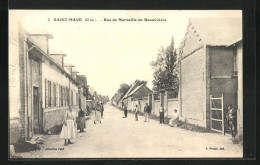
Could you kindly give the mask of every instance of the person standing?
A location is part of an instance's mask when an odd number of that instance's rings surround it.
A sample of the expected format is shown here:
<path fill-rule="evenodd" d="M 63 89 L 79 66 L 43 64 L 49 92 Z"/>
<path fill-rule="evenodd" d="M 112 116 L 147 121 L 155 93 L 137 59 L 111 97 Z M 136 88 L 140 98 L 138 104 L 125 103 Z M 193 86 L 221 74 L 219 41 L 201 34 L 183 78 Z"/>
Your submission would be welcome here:
<path fill-rule="evenodd" d="M 166 112 L 164 108 L 163 107 L 162 105 L 159 110 L 160 116 L 160 123 L 158 124 L 163 124 L 164 122 L 164 112 Z"/>
<path fill-rule="evenodd" d="M 123 106 L 125 118 L 127 118 L 127 108 L 125 104 L 123 105 L 125 106 Z"/>
<path fill-rule="evenodd" d="M 78 123 L 78 127 L 80 130 L 80 132 L 86 132 L 84 131 L 85 125 L 85 114 L 82 109 L 81 107 L 79 113 L 78 111 L 78 116 L 79 120 Z"/>
<path fill-rule="evenodd" d="M 100 104 L 97 104 L 95 111 L 95 119 L 94 124 L 96 124 L 96 122 L 100 122 L 101 124 L 101 112 L 102 108 Z"/>
<path fill-rule="evenodd" d="M 100 105 L 101 105 L 101 118 L 103 118 L 103 115 L 104 109 L 102 101 Z"/>
<path fill-rule="evenodd" d="M 60 138 L 65 139 L 64 145 L 73 144 L 70 140 L 71 139 L 77 138 L 76 137 L 76 127 L 75 129 L 76 125 L 75 116 L 73 115 L 72 108 L 73 107 L 69 106 L 69 109 L 65 112 L 63 125 L 62 130 L 60 136 Z"/>
<path fill-rule="evenodd" d="M 139 109 L 137 105 L 136 105 L 134 110 L 135 114 L 135 120 L 138 121 L 138 115 Z"/>
<path fill-rule="evenodd" d="M 235 131 L 236 117 L 236 112 L 232 107 L 232 105 L 228 105 L 228 111 L 226 115 L 228 125 L 231 132 L 232 138 L 232 140 L 235 139 L 235 133 L 236 135 Z"/>
<path fill-rule="evenodd" d="M 145 117 L 145 121 L 143 122 L 149 122 L 150 115 L 151 109 L 150 111 L 150 107 L 147 102 L 146 105 L 144 108 Z"/>

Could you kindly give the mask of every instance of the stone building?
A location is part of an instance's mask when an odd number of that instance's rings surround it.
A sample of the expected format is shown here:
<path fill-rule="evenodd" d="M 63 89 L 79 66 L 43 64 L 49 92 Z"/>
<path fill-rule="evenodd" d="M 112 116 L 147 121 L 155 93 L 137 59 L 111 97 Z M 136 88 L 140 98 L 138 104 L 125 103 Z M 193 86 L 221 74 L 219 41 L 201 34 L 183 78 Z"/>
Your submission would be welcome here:
<path fill-rule="evenodd" d="M 231 104 L 234 108 L 238 110 L 238 116 L 242 121 L 243 113 L 243 100 L 242 93 L 243 89 L 242 80 L 242 36 L 242 18 L 190 18 L 185 36 L 181 46 L 179 63 L 180 75 L 179 97 L 180 105 L 180 119 L 187 122 L 211 129 L 223 132 L 228 129 L 225 118 L 227 111 L 227 106 Z M 242 124 L 240 123 L 240 129 L 242 129 Z"/>
<path fill-rule="evenodd" d="M 73 109 L 77 112 L 78 108 L 78 101 L 77 97 L 78 93 L 78 84 L 69 72 L 64 69 L 64 54 L 59 53 L 49 54 L 49 39 L 53 38 L 52 34 L 44 33 L 30 34 L 21 26 L 12 20 L 10 23 L 9 56 L 9 81 L 10 79 L 9 88 L 9 98 L 10 102 L 9 107 L 10 131 L 10 144 L 13 144 L 19 141 L 26 141 L 31 139 L 35 134 L 39 134 L 49 130 L 51 128 L 62 123 L 64 117 L 64 113 L 68 108 L 69 105 L 73 105 Z"/>

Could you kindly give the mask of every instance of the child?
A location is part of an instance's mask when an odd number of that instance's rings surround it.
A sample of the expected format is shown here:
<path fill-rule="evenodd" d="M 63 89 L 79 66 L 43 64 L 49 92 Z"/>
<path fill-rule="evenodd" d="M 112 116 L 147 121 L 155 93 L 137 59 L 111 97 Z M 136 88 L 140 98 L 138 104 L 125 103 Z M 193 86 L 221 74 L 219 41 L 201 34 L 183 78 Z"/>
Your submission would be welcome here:
<path fill-rule="evenodd" d="M 226 115 L 228 125 L 231 131 L 232 139 L 233 141 L 235 138 L 235 127 L 236 113 L 235 115 L 236 111 L 232 108 L 232 105 L 228 105 L 228 111 Z"/>

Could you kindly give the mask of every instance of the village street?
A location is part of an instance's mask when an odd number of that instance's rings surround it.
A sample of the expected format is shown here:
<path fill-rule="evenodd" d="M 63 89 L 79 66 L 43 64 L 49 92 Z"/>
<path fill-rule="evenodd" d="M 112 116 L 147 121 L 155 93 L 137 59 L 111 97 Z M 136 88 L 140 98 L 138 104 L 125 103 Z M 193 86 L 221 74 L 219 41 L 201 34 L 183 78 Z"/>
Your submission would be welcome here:
<path fill-rule="evenodd" d="M 88 120 L 86 120 L 87 127 L 84 133 L 78 133 L 77 131 L 78 138 L 71 141 L 75 143 L 68 146 L 64 146 L 64 140 L 59 138 L 59 135 L 43 135 L 44 143 L 41 150 L 33 151 L 25 153 L 16 153 L 15 156 L 26 158 L 147 158 L 152 157 L 163 158 L 198 157 L 242 157 L 242 145 L 234 144 L 230 141 L 230 135 L 222 136 L 224 135 L 213 133 L 202 133 L 194 132 L 182 129 L 159 124 L 157 120 L 152 120 L 148 123 L 144 122 L 144 117 L 139 115 L 139 122 L 135 121 L 134 115 L 132 113 L 128 113 L 128 118 L 123 118 L 123 112 L 110 105 L 106 104 L 102 124 L 93 124 L 94 112 L 92 112 Z M 225 150 L 220 150 L 221 147 Z"/>

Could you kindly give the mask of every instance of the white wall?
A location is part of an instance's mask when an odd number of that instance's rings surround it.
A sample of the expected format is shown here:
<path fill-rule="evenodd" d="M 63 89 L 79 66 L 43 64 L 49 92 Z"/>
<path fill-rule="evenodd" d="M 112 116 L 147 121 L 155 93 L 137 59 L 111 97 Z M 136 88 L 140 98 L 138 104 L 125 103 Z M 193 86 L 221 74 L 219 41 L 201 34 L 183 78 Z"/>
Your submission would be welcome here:
<path fill-rule="evenodd" d="M 19 75 L 20 77 L 19 70 L 19 47 L 18 38 L 19 40 L 18 34 L 19 28 L 18 23 L 14 20 L 16 19 L 10 19 L 9 25 L 9 107 L 10 119 L 15 118 L 19 118 L 20 100 L 20 82 Z"/>
<path fill-rule="evenodd" d="M 50 61 L 46 58 L 43 60 L 46 61 L 42 63 L 42 91 L 43 95 L 42 100 L 42 107 L 45 107 L 45 79 L 49 80 L 50 81 L 58 84 L 64 87 L 71 88 L 69 89 L 73 91 L 73 102 L 75 106 L 76 104 L 76 93 L 78 93 L 78 87 L 73 83 L 72 82 L 65 74 L 66 73 L 62 73 L 60 69 L 55 65 L 54 64 L 50 64 Z M 59 93 L 57 93 L 56 92 L 56 96 L 59 96 Z M 57 91 L 59 92 L 59 90 Z"/>

